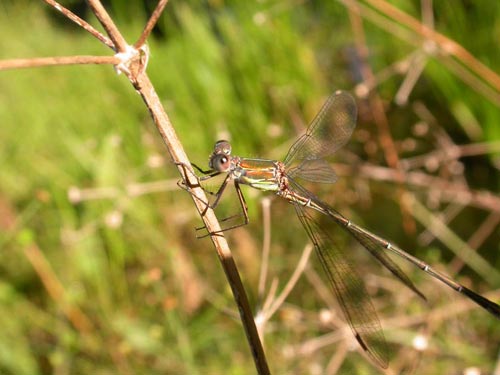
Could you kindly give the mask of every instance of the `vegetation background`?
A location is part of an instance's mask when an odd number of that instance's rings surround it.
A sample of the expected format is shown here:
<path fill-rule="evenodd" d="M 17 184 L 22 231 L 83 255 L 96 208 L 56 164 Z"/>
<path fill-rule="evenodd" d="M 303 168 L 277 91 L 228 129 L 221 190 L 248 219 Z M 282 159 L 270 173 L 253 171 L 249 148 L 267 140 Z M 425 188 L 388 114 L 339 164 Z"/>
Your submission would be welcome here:
<path fill-rule="evenodd" d="M 336 159 L 340 180 L 335 186 L 315 191 L 348 216 L 432 264 L 494 300 L 500 301 L 499 191 L 500 89 L 493 79 L 500 70 L 500 2 L 490 1 L 390 1 L 392 6 L 458 43 L 493 71 L 491 75 L 470 73 L 472 62 L 458 63 L 453 45 L 424 39 L 404 16 L 388 12 L 384 1 L 170 1 L 150 43 L 151 56 L 148 72 L 192 161 L 203 167 L 216 139 L 229 138 L 237 154 L 280 159 L 334 89 L 343 89 L 358 95 L 359 121 L 353 138 Z M 176 186 L 178 176 L 144 106 L 126 79 L 115 74 L 111 67 L 91 65 L 1 71 L 0 80 L 0 374 L 252 374 L 252 360 L 222 271 L 208 239 L 196 240 L 194 227 L 199 224 L 188 195 Z M 368 286 L 392 350 L 389 373 L 430 374 L 500 373 L 500 326 L 493 317 L 412 267 L 401 264 L 429 300 L 427 305 L 403 288 L 353 244 L 344 243 Z M 330 299 L 312 256 L 311 263 L 287 300 L 264 329 L 266 350 L 272 371 L 277 374 L 384 374 L 361 356 L 336 309 L 327 314 Z M 265 297 L 257 290 L 265 230 L 272 234 L 267 292 L 275 279 L 280 291 L 294 269 L 307 240 L 289 205 L 246 190 L 251 225 L 227 233 L 256 312 L 261 308 Z M 0 4 L 0 58 L 109 54 L 108 49 L 42 2 L 3 0 Z M 135 41 L 156 2 L 111 0 L 104 3 L 127 38 Z M 426 228 L 436 229 L 430 213 L 441 218 L 450 231 L 476 250 L 485 261 L 476 266 L 470 251 L 443 231 L 437 240 Z M 65 1 L 66 6 L 98 25 L 83 1 Z M 412 192 L 422 205 L 420 212 L 402 204 L 405 191 Z M 271 204 L 271 226 L 262 223 L 266 204 Z M 400 177 L 384 174 L 399 160 Z"/>

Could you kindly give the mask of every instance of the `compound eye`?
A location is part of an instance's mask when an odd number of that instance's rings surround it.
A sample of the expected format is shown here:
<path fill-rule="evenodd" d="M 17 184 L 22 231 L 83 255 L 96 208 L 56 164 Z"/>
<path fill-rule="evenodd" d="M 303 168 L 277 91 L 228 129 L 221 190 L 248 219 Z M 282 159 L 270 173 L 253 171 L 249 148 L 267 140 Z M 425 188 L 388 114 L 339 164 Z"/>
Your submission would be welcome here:
<path fill-rule="evenodd" d="M 214 154 L 221 154 L 230 155 L 231 153 L 231 146 L 229 142 L 225 140 L 221 140 L 217 141 L 214 147 Z"/>
<path fill-rule="evenodd" d="M 213 156 L 210 162 L 210 167 L 215 170 L 219 172 L 225 172 L 229 171 L 231 162 L 230 157 L 224 154 L 218 154 Z"/>

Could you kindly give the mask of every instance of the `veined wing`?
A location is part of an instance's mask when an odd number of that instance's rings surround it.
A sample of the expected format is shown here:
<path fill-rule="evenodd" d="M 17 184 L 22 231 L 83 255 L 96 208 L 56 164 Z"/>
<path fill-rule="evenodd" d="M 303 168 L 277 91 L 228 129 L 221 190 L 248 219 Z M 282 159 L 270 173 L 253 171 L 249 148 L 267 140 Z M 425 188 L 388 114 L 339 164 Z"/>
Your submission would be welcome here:
<path fill-rule="evenodd" d="M 324 158 L 333 154 L 349 140 L 355 127 L 357 112 L 355 101 L 347 92 L 337 91 L 330 96 L 308 128 L 305 134 L 300 137 L 291 147 L 284 161 L 286 167 L 289 174 L 293 177 L 298 177 L 311 180 L 307 174 L 302 174 L 301 171 L 306 171 L 311 165 L 311 161 Z M 323 168 L 320 172 L 324 175 L 322 179 L 332 183 L 336 177 L 329 177 L 328 171 Z M 335 176 L 332 170 L 330 169 L 332 175 Z"/>
<path fill-rule="evenodd" d="M 322 159 L 313 159 L 309 160 L 304 160 L 298 165 L 294 167 L 287 171 L 287 176 L 297 179 L 302 179 L 308 181 L 319 183 L 335 183 L 337 180 L 337 176 L 335 172 L 326 160 Z"/>
<path fill-rule="evenodd" d="M 421 291 L 420 291 L 403 271 L 389 256 L 383 242 L 379 239 L 366 234 L 367 232 L 363 230 L 358 226 L 352 223 L 342 215 L 331 207 L 317 198 L 310 192 L 305 189 L 293 179 L 289 179 L 290 189 L 308 199 L 315 205 L 322 208 L 321 213 L 327 215 L 345 231 L 351 236 L 360 244 L 374 257 L 397 278 L 407 287 L 417 294 L 420 298 L 427 300 Z"/>
<path fill-rule="evenodd" d="M 314 246 L 318 256 L 346 318 L 358 342 L 370 357 L 381 367 L 388 368 L 388 350 L 381 326 L 369 296 L 360 278 L 349 263 L 345 252 L 335 245 L 331 237 L 321 225 L 307 212 L 305 207 L 297 203 L 294 203 L 295 210 Z"/>
<path fill-rule="evenodd" d="M 366 234 L 359 226 L 352 224 L 347 227 L 342 220 L 347 220 L 339 213 L 332 208 L 328 206 L 328 215 L 336 222 L 363 246 L 373 256 L 398 279 L 420 297 L 424 300 L 427 300 L 423 293 L 419 290 L 403 271 L 387 254 L 387 249 L 383 247 L 381 242 Z"/>
<path fill-rule="evenodd" d="M 415 257 L 380 237 L 352 223 L 349 227 L 344 226 L 350 233 L 354 237 L 368 250 L 385 266 L 404 283 L 416 293 L 425 300 L 423 295 L 411 282 L 408 278 L 392 261 L 385 253 L 389 251 L 408 261 L 434 278 L 438 280 L 454 290 L 462 294 L 489 312 L 500 320 L 500 306 L 496 303 L 478 294 L 450 278 L 450 277 L 438 271 L 425 262 Z M 333 219 L 340 223 L 341 219 L 332 215 L 332 211 L 328 213 Z M 384 258 L 390 261 L 389 266 L 384 262 Z M 396 269 L 389 267 L 391 262 Z"/>

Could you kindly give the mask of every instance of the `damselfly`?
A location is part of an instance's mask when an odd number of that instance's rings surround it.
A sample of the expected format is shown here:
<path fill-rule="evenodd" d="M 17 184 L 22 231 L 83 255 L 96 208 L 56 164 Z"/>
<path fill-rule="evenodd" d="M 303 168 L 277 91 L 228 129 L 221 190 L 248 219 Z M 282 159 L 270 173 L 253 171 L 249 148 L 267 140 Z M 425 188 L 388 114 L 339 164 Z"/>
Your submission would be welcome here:
<path fill-rule="evenodd" d="M 325 159 L 333 154 L 348 141 L 355 127 L 357 111 L 354 99 L 346 92 L 338 91 L 331 95 L 305 133 L 292 146 L 283 162 L 274 160 L 244 158 L 232 155 L 229 141 L 217 141 L 209 162 L 210 171 L 201 171 L 207 175 L 200 178 L 205 180 L 220 174 L 227 174 L 217 193 L 212 206 L 216 206 L 229 182 L 233 182 L 242 207 L 246 223 L 248 222 L 247 209 L 240 187 L 241 183 L 260 190 L 271 191 L 293 204 L 297 215 L 316 250 L 317 255 L 356 339 L 369 356 L 382 367 L 388 367 L 388 354 L 387 345 L 376 313 L 361 279 L 351 264 L 345 250 L 335 244 L 331 232 L 310 213 L 312 209 L 331 219 L 342 230 L 353 238 L 405 285 L 425 300 L 425 297 L 387 253 L 391 252 L 412 263 L 425 272 L 468 298 L 500 319 L 500 306 L 460 284 L 434 269 L 429 265 L 382 238 L 355 224 L 299 184 L 299 180 L 324 183 L 335 183 L 337 176 Z"/>

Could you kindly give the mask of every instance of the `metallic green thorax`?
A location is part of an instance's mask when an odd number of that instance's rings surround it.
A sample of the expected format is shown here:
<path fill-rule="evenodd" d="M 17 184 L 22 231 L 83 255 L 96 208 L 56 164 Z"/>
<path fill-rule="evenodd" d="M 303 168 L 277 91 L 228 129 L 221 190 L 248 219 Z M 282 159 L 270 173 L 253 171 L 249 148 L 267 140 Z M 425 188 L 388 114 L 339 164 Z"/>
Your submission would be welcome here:
<path fill-rule="evenodd" d="M 233 159 L 234 165 L 231 171 L 232 175 L 232 178 L 242 184 L 248 185 L 254 188 L 265 191 L 271 191 L 278 192 L 281 188 L 280 183 L 282 175 L 283 167 L 282 163 L 274 160 L 240 158 L 234 157 Z"/>

